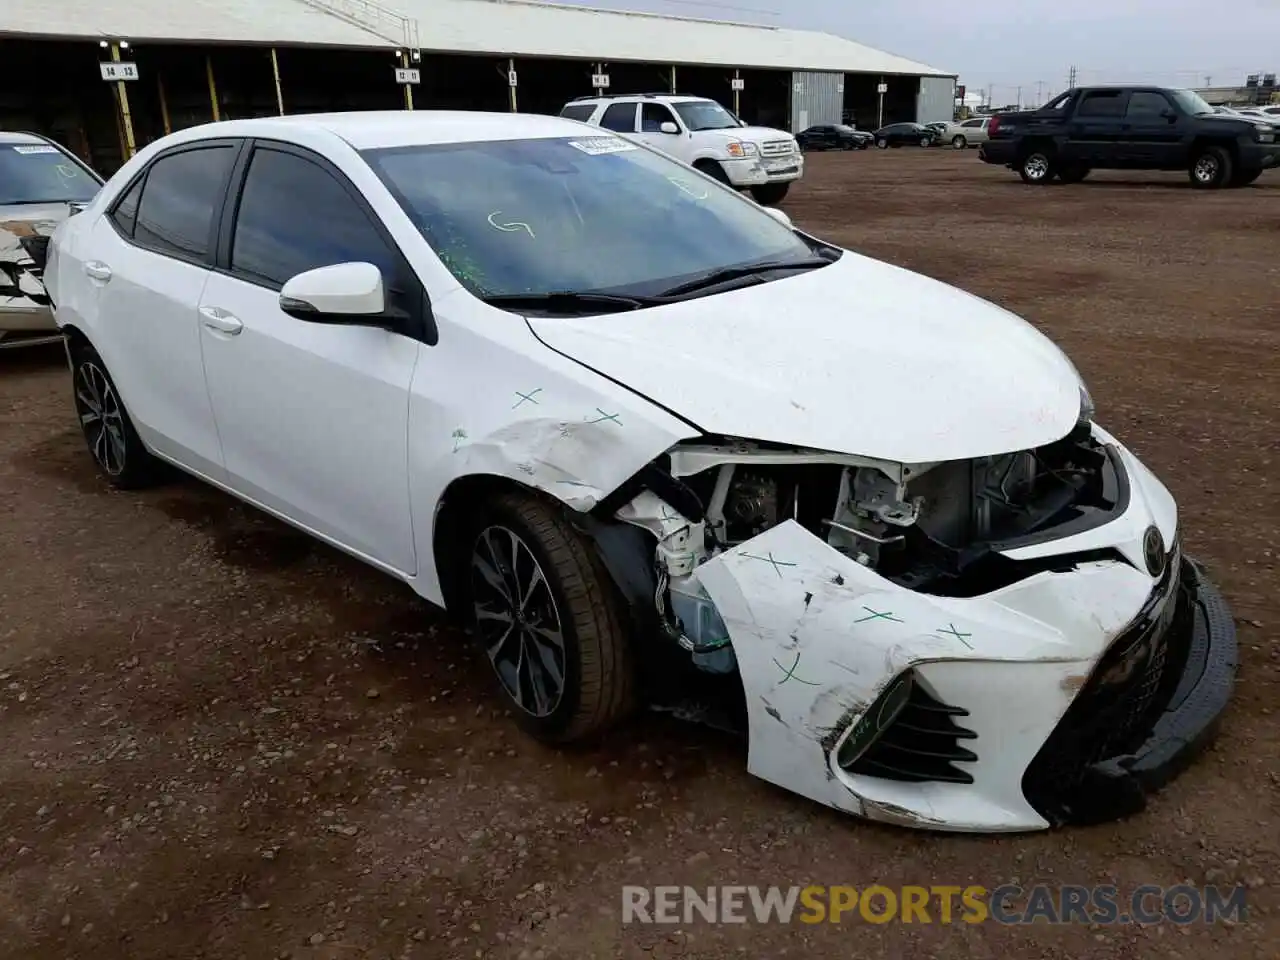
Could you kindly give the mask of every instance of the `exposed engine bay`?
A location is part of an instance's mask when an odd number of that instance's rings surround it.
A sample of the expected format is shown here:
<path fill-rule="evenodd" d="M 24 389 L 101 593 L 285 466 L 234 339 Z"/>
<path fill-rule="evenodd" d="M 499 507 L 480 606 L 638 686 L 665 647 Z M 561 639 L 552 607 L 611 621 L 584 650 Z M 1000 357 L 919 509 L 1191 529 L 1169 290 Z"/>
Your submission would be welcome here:
<path fill-rule="evenodd" d="M 1040 448 L 975 459 L 910 465 L 746 443 L 679 445 L 655 466 L 664 482 L 660 491 L 653 484 L 617 511 L 617 518 L 649 530 L 656 536 L 657 607 L 668 630 L 703 669 L 719 673 L 734 669 L 727 631 L 697 582 L 698 565 L 791 519 L 844 555 L 899 586 L 918 592 L 955 597 L 975 597 L 1073 559 L 1060 557 L 1038 562 L 1011 561 L 999 551 L 1081 532 L 1104 523 L 1128 504 L 1128 485 L 1114 450 L 1096 439 L 1085 421 L 1066 437 Z"/>

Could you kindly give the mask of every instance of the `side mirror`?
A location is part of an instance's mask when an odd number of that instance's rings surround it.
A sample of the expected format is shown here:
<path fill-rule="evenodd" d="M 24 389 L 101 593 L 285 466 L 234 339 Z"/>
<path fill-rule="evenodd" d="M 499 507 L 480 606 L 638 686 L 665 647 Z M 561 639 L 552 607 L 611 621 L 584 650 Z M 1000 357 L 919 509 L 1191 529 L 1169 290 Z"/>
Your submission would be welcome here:
<path fill-rule="evenodd" d="M 1165 118 L 1168 122 L 1172 123 L 1176 121 L 1178 117 L 1177 113 L 1173 109 L 1166 108 L 1161 112 L 1161 116 Z"/>
<path fill-rule="evenodd" d="M 790 229 L 793 225 L 792 221 L 788 214 L 776 207 L 762 206 L 763 210 L 784 226 Z"/>
<path fill-rule="evenodd" d="M 659 130 L 662 134 L 675 135 L 679 133 L 679 128 L 673 121 L 665 121 L 660 124 Z"/>
<path fill-rule="evenodd" d="M 382 276 L 378 267 L 366 262 L 349 262 L 314 269 L 295 275 L 284 284 L 279 296 L 279 308 L 291 317 L 311 322 L 394 327 L 394 321 L 386 315 L 386 300 Z"/>

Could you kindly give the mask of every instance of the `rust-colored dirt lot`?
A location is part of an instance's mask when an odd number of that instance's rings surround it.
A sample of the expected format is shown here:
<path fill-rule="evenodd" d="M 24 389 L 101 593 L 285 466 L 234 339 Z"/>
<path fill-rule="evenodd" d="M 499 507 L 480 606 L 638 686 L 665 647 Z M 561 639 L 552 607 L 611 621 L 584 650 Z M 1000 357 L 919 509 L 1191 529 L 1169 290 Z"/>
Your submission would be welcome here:
<path fill-rule="evenodd" d="M 742 743 L 707 729 L 649 713 L 593 753 L 554 752 L 526 739 L 503 714 L 485 664 L 403 587 L 191 481 L 135 496 L 111 492 L 95 475 L 76 429 L 60 351 L 0 355 L 0 955 L 16 958 L 358 958 L 828 957 L 1269 958 L 1280 956 L 1280 572 L 1280 498 L 1273 483 L 1280 449 L 1280 172 L 1247 189 L 1199 193 L 1181 176 L 1100 176 L 1080 186 L 1033 188 L 964 152 L 907 150 L 812 156 L 807 176 L 785 205 L 798 224 L 854 249 L 947 280 L 1031 318 L 1069 351 L 1093 389 L 1102 420 L 1167 481 L 1180 501 L 1185 542 L 1223 589 L 1237 617 L 1242 656 L 1240 685 L 1216 746 L 1134 820 L 1109 826 L 1003 838 L 951 837 L 869 825 L 820 808 L 747 776 Z M 622 884 L 1028 884 L 1032 883 L 1247 884 L 1250 916 L 1238 924 L 1075 927 L 867 923 L 854 916 L 843 924 L 622 926 Z M 883 412 L 894 398 L 865 398 Z"/>

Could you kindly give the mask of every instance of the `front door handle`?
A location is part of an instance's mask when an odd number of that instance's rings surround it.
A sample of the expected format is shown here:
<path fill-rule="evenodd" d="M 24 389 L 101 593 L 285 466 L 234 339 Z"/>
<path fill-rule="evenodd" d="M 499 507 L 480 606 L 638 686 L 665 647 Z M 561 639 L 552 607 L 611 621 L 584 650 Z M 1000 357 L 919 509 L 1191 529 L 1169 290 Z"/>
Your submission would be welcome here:
<path fill-rule="evenodd" d="M 210 329 L 232 336 L 239 334 L 243 328 L 243 322 L 226 311 L 215 307 L 203 306 L 198 309 L 204 325 Z"/>
<path fill-rule="evenodd" d="M 102 282 L 106 282 L 110 280 L 112 276 L 112 271 L 106 264 L 98 261 L 88 261 L 84 263 L 84 272 L 92 279 Z"/>

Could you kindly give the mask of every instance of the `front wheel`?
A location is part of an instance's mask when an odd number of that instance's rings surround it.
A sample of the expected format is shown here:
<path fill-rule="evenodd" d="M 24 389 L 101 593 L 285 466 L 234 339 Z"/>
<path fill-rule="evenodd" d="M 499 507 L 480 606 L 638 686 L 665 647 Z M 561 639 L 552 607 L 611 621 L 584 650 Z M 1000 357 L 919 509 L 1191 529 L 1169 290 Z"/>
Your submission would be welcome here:
<path fill-rule="evenodd" d="M 1018 168 L 1019 174 L 1024 183 L 1036 185 L 1050 183 L 1055 173 L 1051 156 L 1044 149 L 1033 149 L 1022 158 Z"/>
<path fill-rule="evenodd" d="M 121 489 L 137 489 L 153 485 L 163 477 L 163 465 L 150 454 L 137 433 L 115 385 L 98 353 L 86 342 L 74 339 L 70 346 L 74 404 L 84 438 L 97 468 L 112 485 Z"/>
<path fill-rule="evenodd" d="M 730 181 L 722 166 L 719 162 L 712 160 L 699 160 L 694 165 L 695 169 L 707 175 L 721 183 L 728 185 Z"/>
<path fill-rule="evenodd" d="M 957 135 L 952 140 L 952 147 L 957 150 L 964 150 L 967 146 L 967 139 L 962 135 Z"/>
<path fill-rule="evenodd" d="M 771 206 L 782 202 L 789 192 L 790 182 L 781 182 L 762 185 L 751 188 L 751 193 L 756 202 L 762 205 Z"/>
<path fill-rule="evenodd" d="M 1193 186 L 1202 189 L 1210 189 L 1219 188 L 1232 179 L 1232 159 L 1227 150 L 1218 146 L 1211 146 L 1202 149 L 1193 156 L 1188 170 L 1189 178 Z"/>
<path fill-rule="evenodd" d="M 882 150 L 889 148 L 889 143 L 887 139 L 883 138 L 879 138 L 876 142 L 877 147 Z"/>
<path fill-rule="evenodd" d="M 932 138 L 928 136 L 920 137 L 919 145 L 926 148 L 932 146 Z"/>
<path fill-rule="evenodd" d="M 634 704 L 634 672 L 621 601 L 605 568 L 582 533 L 576 530 L 558 507 L 530 494 L 513 493 L 500 497 L 483 512 L 470 543 L 469 590 L 471 624 L 498 679 L 501 690 L 521 726 L 537 738 L 554 744 L 592 739 L 625 716 Z"/>

